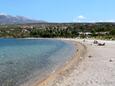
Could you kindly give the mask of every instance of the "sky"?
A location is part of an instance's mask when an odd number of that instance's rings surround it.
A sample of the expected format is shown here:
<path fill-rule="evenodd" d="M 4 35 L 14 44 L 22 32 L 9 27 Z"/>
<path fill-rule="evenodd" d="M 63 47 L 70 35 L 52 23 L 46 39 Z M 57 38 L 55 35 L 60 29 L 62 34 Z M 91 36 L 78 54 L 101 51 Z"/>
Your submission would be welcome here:
<path fill-rule="evenodd" d="M 40 20 L 44 20 L 50 22 L 114 22 L 115 20 L 115 0 L 0 0 L 0 14 L 5 14 L 14 15 L 25 16 L 29 18 Z"/>

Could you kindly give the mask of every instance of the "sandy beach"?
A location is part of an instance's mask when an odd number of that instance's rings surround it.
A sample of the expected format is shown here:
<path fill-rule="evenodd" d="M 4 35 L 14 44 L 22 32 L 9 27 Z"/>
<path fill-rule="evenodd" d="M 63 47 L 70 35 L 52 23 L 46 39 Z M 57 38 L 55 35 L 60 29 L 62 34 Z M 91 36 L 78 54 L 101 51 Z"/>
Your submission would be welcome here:
<path fill-rule="evenodd" d="M 60 79 L 55 80 L 52 85 L 49 86 L 115 86 L 115 66 L 114 68 L 115 62 L 115 42 L 113 41 L 107 41 L 97 40 L 100 42 L 104 42 L 107 44 L 104 46 L 98 46 L 93 44 L 93 40 L 86 40 L 84 43 L 83 40 L 74 39 L 76 40 L 74 41 L 78 41 L 82 43 L 86 46 L 87 46 L 87 54 L 86 54 L 84 59 L 78 64 L 80 65 L 76 65 L 76 68 L 74 68 L 73 72 L 68 74 L 68 76 L 62 76 L 62 77 L 61 81 Z"/>
<path fill-rule="evenodd" d="M 68 41 L 73 43 L 76 47 L 77 48 L 75 53 L 71 58 L 70 60 L 65 63 L 64 64 L 64 65 L 55 71 L 52 72 L 48 77 L 43 80 L 39 82 L 36 81 L 35 83 L 32 83 L 32 86 L 54 86 L 54 82 L 57 80 L 61 80 L 62 78 L 62 76 L 68 76 L 68 74 L 69 74 L 74 70 L 75 66 L 79 64 L 79 63 L 82 59 L 84 56 L 86 52 L 86 47 L 82 44 L 73 40 L 63 39 L 57 38 L 59 39 L 55 39 L 57 40 Z"/>
<path fill-rule="evenodd" d="M 80 42 L 79 48 L 82 48 L 78 51 L 80 51 L 80 54 L 75 56 L 77 57 L 75 59 L 75 57 L 59 71 L 58 71 L 50 76 L 45 80 L 44 79 L 41 83 L 37 83 L 36 86 L 115 86 L 115 66 L 114 68 L 115 62 L 115 41 L 106 41 L 98 40 L 100 43 L 104 42 L 107 44 L 104 46 L 98 46 L 94 44 L 93 43 L 94 40 L 90 39 L 92 40 L 87 39 L 84 43 L 82 39 L 62 39 L 64 40 L 68 40 L 78 42 Z M 85 53 L 87 49 L 87 54 L 83 53 L 83 45 L 84 45 L 88 48 L 84 51 Z M 84 54 L 86 56 L 81 56 Z"/>

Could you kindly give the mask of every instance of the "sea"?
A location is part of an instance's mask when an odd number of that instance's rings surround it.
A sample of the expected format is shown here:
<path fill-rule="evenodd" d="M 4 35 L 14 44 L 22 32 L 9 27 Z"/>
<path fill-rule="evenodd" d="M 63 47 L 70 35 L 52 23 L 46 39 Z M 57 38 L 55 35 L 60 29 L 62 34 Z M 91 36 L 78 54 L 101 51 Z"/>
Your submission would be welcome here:
<path fill-rule="evenodd" d="M 76 48 L 75 47 L 72 43 L 64 41 L 53 39 L 17 39 L 11 38 L 13 39 L 5 38 L 0 38 L 0 86 L 20 86 L 25 84 L 23 83 L 28 83 L 33 82 L 39 80 L 39 81 L 45 78 L 45 77 L 61 67 L 69 60 L 70 60 L 75 52 Z"/>

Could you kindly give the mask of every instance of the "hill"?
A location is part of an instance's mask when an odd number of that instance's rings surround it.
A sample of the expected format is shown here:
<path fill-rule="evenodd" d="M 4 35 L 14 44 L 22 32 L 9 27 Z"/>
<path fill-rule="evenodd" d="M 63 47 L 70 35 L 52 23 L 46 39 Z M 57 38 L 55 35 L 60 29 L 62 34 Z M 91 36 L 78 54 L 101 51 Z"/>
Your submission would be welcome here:
<path fill-rule="evenodd" d="M 0 24 L 19 24 L 32 23 L 45 23 L 45 21 L 39 20 L 35 20 L 31 19 L 21 16 L 13 16 L 5 14 L 0 14 Z"/>

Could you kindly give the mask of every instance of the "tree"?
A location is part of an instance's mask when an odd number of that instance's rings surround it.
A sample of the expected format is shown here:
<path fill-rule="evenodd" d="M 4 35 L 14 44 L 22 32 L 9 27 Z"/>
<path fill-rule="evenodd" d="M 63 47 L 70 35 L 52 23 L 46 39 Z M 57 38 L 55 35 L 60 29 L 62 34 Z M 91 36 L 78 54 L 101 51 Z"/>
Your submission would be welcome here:
<path fill-rule="evenodd" d="M 110 32 L 111 35 L 115 35 L 115 29 L 112 29 Z"/>

